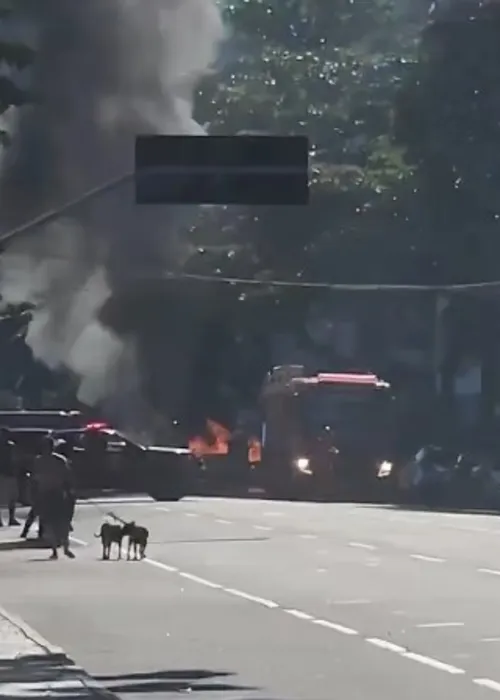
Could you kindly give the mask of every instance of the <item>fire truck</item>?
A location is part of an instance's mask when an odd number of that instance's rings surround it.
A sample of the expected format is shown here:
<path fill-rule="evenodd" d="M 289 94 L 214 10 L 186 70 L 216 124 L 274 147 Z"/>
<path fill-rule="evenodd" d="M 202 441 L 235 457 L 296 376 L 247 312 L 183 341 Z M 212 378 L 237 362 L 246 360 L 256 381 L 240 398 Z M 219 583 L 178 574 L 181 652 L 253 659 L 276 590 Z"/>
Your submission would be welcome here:
<path fill-rule="evenodd" d="M 262 423 L 262 458 L 260 466 L 262 483 L 270 497 L 359 500 L 375 498 L 381 488 L 380 484 L 391 474 L 396 433 L 396 401 L 389 383 L 372 373 L 335 373 L 327 372 L 308 375 L 302 365 L 275 366 L 267 375 L 261 393 Z"/>

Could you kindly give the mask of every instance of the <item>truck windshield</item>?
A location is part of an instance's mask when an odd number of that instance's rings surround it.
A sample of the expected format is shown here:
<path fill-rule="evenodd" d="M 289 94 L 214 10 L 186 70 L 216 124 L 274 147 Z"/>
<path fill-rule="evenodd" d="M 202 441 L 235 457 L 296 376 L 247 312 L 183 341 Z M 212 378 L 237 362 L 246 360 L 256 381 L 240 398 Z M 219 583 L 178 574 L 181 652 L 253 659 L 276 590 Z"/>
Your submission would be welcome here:
<path fill-rule="evenodd" d="M 316 431 L 328 430 L 348 434 L 355 432 L 376 432 L 388 427 L 390 418 L 392 414 L 392 395 L 385 389 L 376 389 L 356 386 L 340 387 L 329 385 L 312 387 L 304 392 L 299 398 L 303 418 L 311 430 Z"/>

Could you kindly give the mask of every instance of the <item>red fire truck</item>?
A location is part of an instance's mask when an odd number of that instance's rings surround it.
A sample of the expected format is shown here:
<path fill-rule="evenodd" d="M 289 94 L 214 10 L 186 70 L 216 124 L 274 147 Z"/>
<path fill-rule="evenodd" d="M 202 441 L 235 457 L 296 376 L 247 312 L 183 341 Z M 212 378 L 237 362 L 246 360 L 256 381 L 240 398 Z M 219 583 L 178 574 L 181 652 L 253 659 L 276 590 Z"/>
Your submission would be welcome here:
<path fill-rule="evenodd" d="M 297 498 L 351 499 L 372 498 L 380 489 L 381 477 L 387 477 L 392 471 L 393 448 L 396 437 L 396 403 L 390 385 L 372 373 L 333 373 L 329 372 L 307 375 L 302 365 L 278 366 L 268 373 L 261 392 L 262 422 L 262 448 L 261 477 L 268 494 L 274 497 Z"/>

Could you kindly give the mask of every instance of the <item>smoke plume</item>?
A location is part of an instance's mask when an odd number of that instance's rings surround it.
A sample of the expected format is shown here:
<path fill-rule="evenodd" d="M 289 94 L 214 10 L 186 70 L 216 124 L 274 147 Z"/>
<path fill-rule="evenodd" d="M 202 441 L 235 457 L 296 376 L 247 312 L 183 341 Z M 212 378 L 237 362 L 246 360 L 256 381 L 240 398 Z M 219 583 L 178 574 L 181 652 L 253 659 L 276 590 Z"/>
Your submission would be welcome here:
<path fill-rule="evenodd" d="M 133 169 L 134 136 L 139 133 L 203 133 L 193 118 L 193 91 L 214 60 L 223 32 L 216 0 L 29 0 L 24 2 L 26 26 L 34 37 L 37 53 L 31 84 L 37 104 L 19 111 L 15 121 L 14 143 L 1 160 L 0 223 L 4 231 L 81 195 L 84 191 Z M 36 357 L 52 368 L 68 367 L 81 378 L 79 397 L 86 404 L 105 403 L 112 416 L 138 427 L 149 405 L 141 363 L 145 362 L 144 344 L 159 343 L 154 326 L 146 332 L 148 314 L 162 313 L 136 301 L 132 290 L 138 278 L 160 279 L 164 270 L 187 253 L 178 234 L 179 210 L 163 206 L 141 207 L 134 204 L 133 186 L 131 182 L 62 218 L 12 242 L 0 260 L 0 291 L 6 302 L 32 301 L 37 308 L 26 338 Z"/>

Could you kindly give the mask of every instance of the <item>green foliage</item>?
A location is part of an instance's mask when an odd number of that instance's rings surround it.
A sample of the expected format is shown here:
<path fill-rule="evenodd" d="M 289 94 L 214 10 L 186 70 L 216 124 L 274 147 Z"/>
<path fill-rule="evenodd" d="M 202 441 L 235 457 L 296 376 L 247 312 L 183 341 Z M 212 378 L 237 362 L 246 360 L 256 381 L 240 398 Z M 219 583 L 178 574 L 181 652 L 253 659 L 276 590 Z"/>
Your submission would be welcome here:
<path fill-rule="evenodd" d="M 208 80 L 200 94 L 199 110 L 202 120 L 210 122 L 213 133 L 237 133 L 242 130 L 258 130 L 273 134 L 305 134 L 310 138 L 312 204 L 304 211 L 296 207 L 252 211 L 250 216 L 235 218 L 233 209 L 220 219 L 225 230 L 232 224 L 239 254 L 220 259 L 216 269 L 235 274 L 261 271 L 273 277 L 295 280 L 314 279 L 336 282 L 391 281 L 395 271 L 388 268 L 384 245 L 381 249 L 377 233 L 383 227 L 387 246 L 412 226 L 402 214 L 404 200 L 413 189 L 413 169 L 405 162 L 404 149 L 393 140 L 394 99 L 417 58 L 418 33 L 422 24 L 423 8 L 401 13 L 401 3 L 378 0 L 369 3 L 346 0 L 235 0 L 226 10 L 231 35 L 230 46 L 219 70 Z M 371 255 L 371 268 L 364 263 L 364 240 Z M 206 258 L 195 263 L 198 271 L 209 271 Z M 206 232 L 207 243 L 212 241 L 213 227 Z M 411 267 L 411 254 L 405 267 Z"/>
<path fill-rule="evenodd" d="M 500 129 L 498 117 L 500 74 L 500 6 L 496 3 L 478 4 L 475 0 L 461 1 L 434 18 L 423 34 L 418 64 L 407 78 L 398 100 L 396 131 L 399 140 L 417 169 L 418 197 L 421 211 L 425 213 L 427 227 L 433 236 L 419 242 L 422 247 L 426 245 L 434 261 L 435 282 L 460 283 L 498 279 L 500 205 L 498 195 L 500 184 Z"/>

